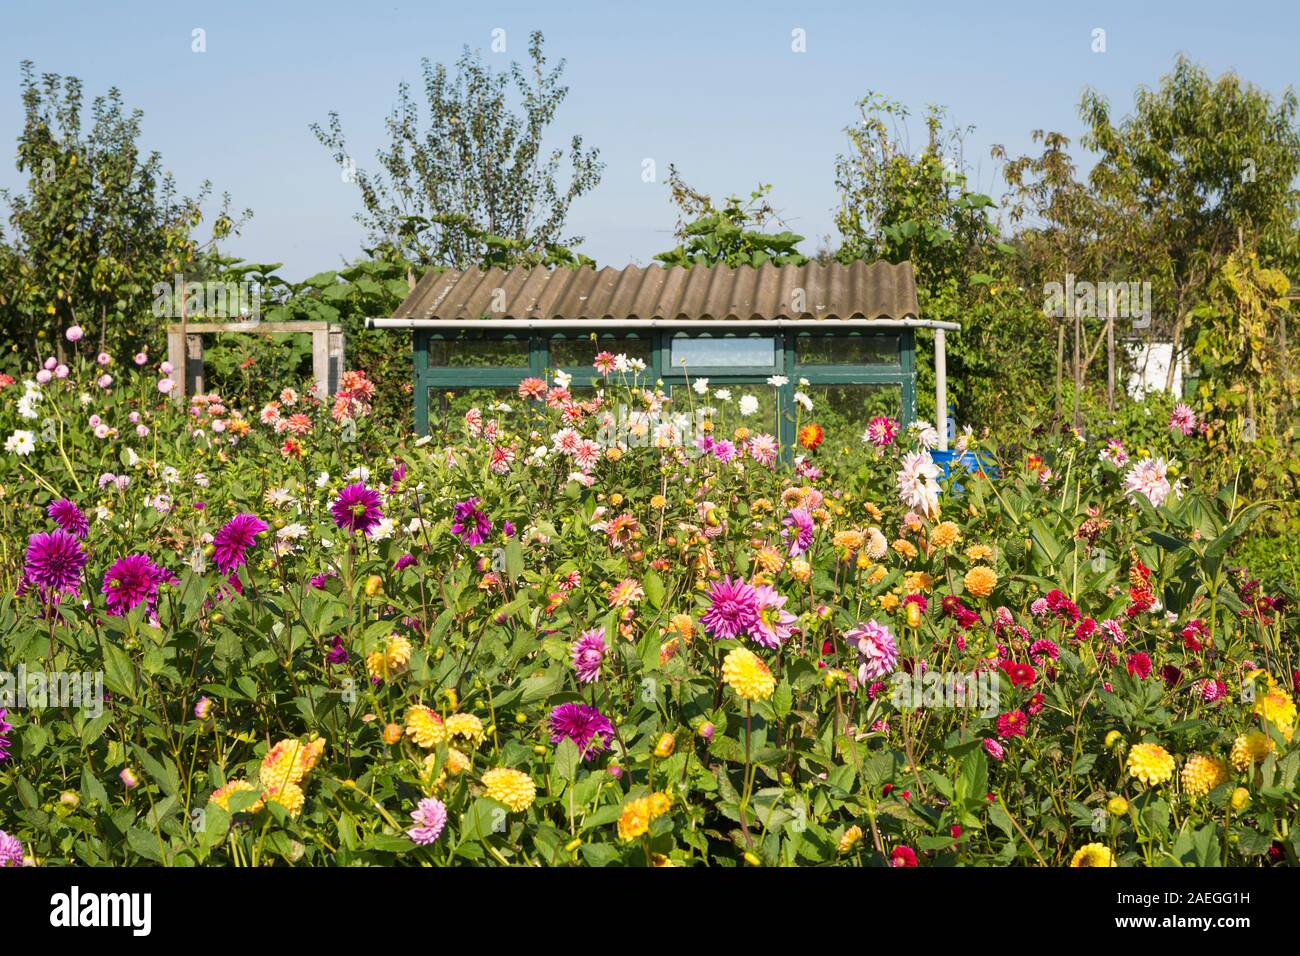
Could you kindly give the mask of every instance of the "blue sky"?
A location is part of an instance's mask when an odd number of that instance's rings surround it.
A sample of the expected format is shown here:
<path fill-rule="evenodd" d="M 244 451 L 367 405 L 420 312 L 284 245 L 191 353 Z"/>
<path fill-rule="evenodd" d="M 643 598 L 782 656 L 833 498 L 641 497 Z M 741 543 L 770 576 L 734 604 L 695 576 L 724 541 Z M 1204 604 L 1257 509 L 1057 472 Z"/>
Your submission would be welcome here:
<path fill-rule="evenodd" d="M 1300 7 L 1293 2 L 1049 3 L 856 3 L 541 3 L 231 0 L 204 3 L 85 0 L 0 0 L 0 138 L 5 141 L 0 186 L 19 186 L 12 145 L 21 127 L 19 61 L 32 58 L 38 70 L 78 75 L 90 99 L 115 84 L 144 115 L 144 145 L 159 151 L 185 193 L 206 179 L 256 216 L 225 250 L 255 261 L 282 261 L 286 278 L 302 278 L 357 254 L 365 235 L 354 219 L 359 198 L 308 128 L 337 109 L 360 166 L 370 166 L 401 79 L 419 87 L 420 57 L 451 63 L 464 45 L 482 49 L 490 64 L 526 59 L 528 31 L 543 29 L 552 61 L 567 58 L 570 93 L 554 128 L 564 137 L 579 131 L 607 164 L 600 187 L 572 207 L 570 230 L 586 238 L 581 248 L 604 266 L 643 262 L 670 246 L 675 215 L 661 179 L 672 161 L 692 184 L 716 197 L 772 182 L 774 203 L 810 252 L 833 230 L 833 165 L 860 96 L 874 90 L 910 106 L 912 142 L 920 143 L 926 103 L 945 104 L 955 122 L 976 127 L 965 148 L 979 186 L 996 194 L 1001 183 L 988 146 L 1003 143 L 1013 155 L 1033 149 L 1028 135 L 1036 128 L 1060 130 L 1078 141 L 1078 94 L 1092 85 L 1126 113 L 1137 84 L 1155 84 L 1181 51 L 1216 73 L 1231 69 L 1276 95 L 1297 78 L 1295 47 Z M 642 161 L 654 158 L 660 182 L 642 182 Z M 489 51 L 495 28 L 506 30 L 506 54 Z M 1092 52 L 1092 30 L 1106 30 L 1106 52 Z M 206 31 L 206 53 L 191 52 L 195 28 Z M 806 53 L 791 51 L 794 29 L 806 34 Z"/>

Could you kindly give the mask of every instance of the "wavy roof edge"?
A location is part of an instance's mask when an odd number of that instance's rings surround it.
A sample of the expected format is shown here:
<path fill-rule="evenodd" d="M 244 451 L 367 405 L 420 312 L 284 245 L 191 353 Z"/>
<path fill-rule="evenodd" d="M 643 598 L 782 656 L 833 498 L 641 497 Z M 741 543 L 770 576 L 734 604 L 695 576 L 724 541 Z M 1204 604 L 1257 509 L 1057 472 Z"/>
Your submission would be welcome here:
<path fill-rule="evenodd" d="M 689 322 L 693 320 L 840 319 L 920 319 L 911 263 L 860 262 L 751 267 L 699 266 L 551 269 L 429 270 L 394 313 L 394 319 L 461 321 L 471 324 L 480 319 L 572 320 L 649 319 Z"/>

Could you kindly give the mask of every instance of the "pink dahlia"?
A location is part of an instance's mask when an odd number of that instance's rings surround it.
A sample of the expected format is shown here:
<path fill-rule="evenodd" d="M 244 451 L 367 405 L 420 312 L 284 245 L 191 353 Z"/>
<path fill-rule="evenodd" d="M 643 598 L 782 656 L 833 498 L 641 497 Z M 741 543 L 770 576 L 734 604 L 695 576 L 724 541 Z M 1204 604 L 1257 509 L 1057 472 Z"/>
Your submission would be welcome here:
<path fill-rule="evenodd" d="M 1185 403 L 1178 403 L 1174 408 L 1169 419 L 1168 426 L 1171 431 L 1177 431 L 1186 436 L 1191 436 L 1197 425 L 1196 413 Z"/>
<path fill-rule="evenodd" d="M 781 523 L 789 530 L 782 532 L 789 542 L 789 553 L 790 557 L 796 557 L 807 551 L 812 542 L 814 531 L 814 522 L 809 512 L 801 508 L 791 509 Z"/>
<path fill-rule="evenodd" d="M 491 522 L 485 513 L 478 508 L 479 499 L 475 496 L 460 502 L 454 506 L 452 532 L 468 545 L 474 546 L 483 542 L 491 532 Z"/>
<path fill-rule="evenodd" d="M 754 627 L 758 619 L 758 596 L 755 588 L 739 578 L 734 580 L 728 576 L 710 587 L 711 606 L 700 619 L 708 633 L 716 639 L 736 638 Z"/>
<path fill-rule="evenodd" d="M 444 829 L 447 821 L 447 811 L 443 802 L 433 796 L 420 800 L 415 810 L 410 814 L 416 825 L 406 831 L 408 835 L 418 845 L 428 845 L 437 841 Z"/>
<path fill-rule="evenodd" d="M 750 627 L 750 634 L 754 641 L 762 646 L 775 650 L 790 636 L 792 627 L 797 619 L 794 615 L 784 609 L 787 599 L 770 586 L 764 585 L 755 588 L 757 612 L 755 623 Z"/>
<path fill-rule="evenodd" d="M 872 620 L 859 624 L 845 634 L 845 639 L 857 649 L 859 658 L 858 681 L 863 684 L 882 678 L 894 671 L 897 663 L 897 647 L 893 636 L 886 626 Z"/>
<path fill-rule="evenodd" d="M 142 602 L 148 602 L 148 609 L 152 612 L 156 606 L 160 584 L 177 580 L 168 571 L 158 566 L 145 554 L 133 554 L 116 560 L 104 574 L 101 590 L 106 597 L 108 612 L 111 616 L 123 616 Z"/>
<path fill-rule="evenodd" d="M 583 632 L 577 641 L 573 643 L 571 650 L 573 664 L 577 673 L 577 678 L 580 683 L 592 683 L 600 677 L 600 671 L 607 648 L 604 637 L 604 628 L 600 627 Z"/>

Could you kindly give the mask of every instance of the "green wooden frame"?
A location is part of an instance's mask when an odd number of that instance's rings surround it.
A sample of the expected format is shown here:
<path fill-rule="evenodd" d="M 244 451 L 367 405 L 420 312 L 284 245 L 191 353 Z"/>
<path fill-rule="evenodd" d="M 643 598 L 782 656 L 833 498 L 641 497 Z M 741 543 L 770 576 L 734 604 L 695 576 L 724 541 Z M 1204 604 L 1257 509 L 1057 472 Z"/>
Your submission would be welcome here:
<path fill-rule="evenodd" d="M 915 335 L 913 329 L 904 327 L 835 329 L 793 328 L 766 330 L 751 327 L 743 330 L 692 329 L 686 322 L 681 327 L 667 330 L 614 328 L 599 333 L 601 339 L 610 339 L 609 351 L 618 352 L 617 341 L 633 337 L 650 341 L 647 372 L 651 381 L 661 380 L 669 391 L 699 377 L 708 377 L 711 388 L 764 384 L 771 375 L 783 375 L 788 382 L 778 390 L 777 411 L 782 423 L 781 440 L 787 454 L 793 447 L 794 433 L 795 408 L 794 395 L 802 378 L 811 385 L 860 384 L 898 385 L 902 401 L 897 413 L 904 428 L 916 418 Z M 426 329 L 414 329 L 414 405 L 416 430 L 421 434 L 428 434 L 430 416 L 429 397 L 430 390 L 472 387 L 515 388 L 523 377 L 533 376 L 550 381 L 555 372 L 562 370 L 573 376 L 575 385 L 585 386 L 598 377 L 590 366 L 552 368 L 550 362 L 551 340 L 561 337 L 590 341 L 592 330 L 568 328 L 557 322 L 555 331 L 534 329 L 515 333 L 504 330 L 477 331 L 471 328 L 449 333 Z M 776 359 L 773 367 L 741 367 L 673 368 L 670 364 L 672 338 L 684 333 L 692 337 L 729 336 L 776 338 Z M 897 337 L 899 364 L 798 364 L 795 339 L 801 335 L 832 336 Z M 528 340 L 528 366 L 504 367 L 437 367 L 429 365 L 431 342 L 460 338 L 461 331 L 475 333 L 475 340 Z"/>

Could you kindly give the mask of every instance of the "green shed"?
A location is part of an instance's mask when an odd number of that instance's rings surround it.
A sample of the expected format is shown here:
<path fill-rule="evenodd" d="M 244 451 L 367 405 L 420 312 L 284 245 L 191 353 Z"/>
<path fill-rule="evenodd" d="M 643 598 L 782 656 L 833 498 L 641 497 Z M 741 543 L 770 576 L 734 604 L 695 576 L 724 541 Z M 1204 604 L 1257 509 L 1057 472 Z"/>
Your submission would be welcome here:
<path fill-rule="evenodd" d="M 579 394 L 599 384 L 591 359 L 601 349 L 639 359 L 668 392 L 705 377 L 711 387 L 754 396 L 760 405 L 744 424 L 778 433 L 789 448 L 794 429 L 776 422 L 794 422 L 797 391 L 812 399 L 814 419 L 830 430 L 848 425 L 859 435 L 871 417 L 885 413 L 908 425 L 916 416 L 915 328 L 935 328 L 937 408 L 947 408 L 944 332 L 960 328 L 956 323 L 926 321 L 920 317 L 911 263 L 857 262 L 796 265 L 661 267 L 429 271 L 390 318 L 370 319 L 370 327 L 413 330 L 416 428 L 423 433 L 476 404 L 514 394 L 522 378 L 533 376 L 551 381 L 558 371 L 572 376 L 571 390 Z M 946 430 L 940 422 L 941 448 L 946 448 Z"/>

